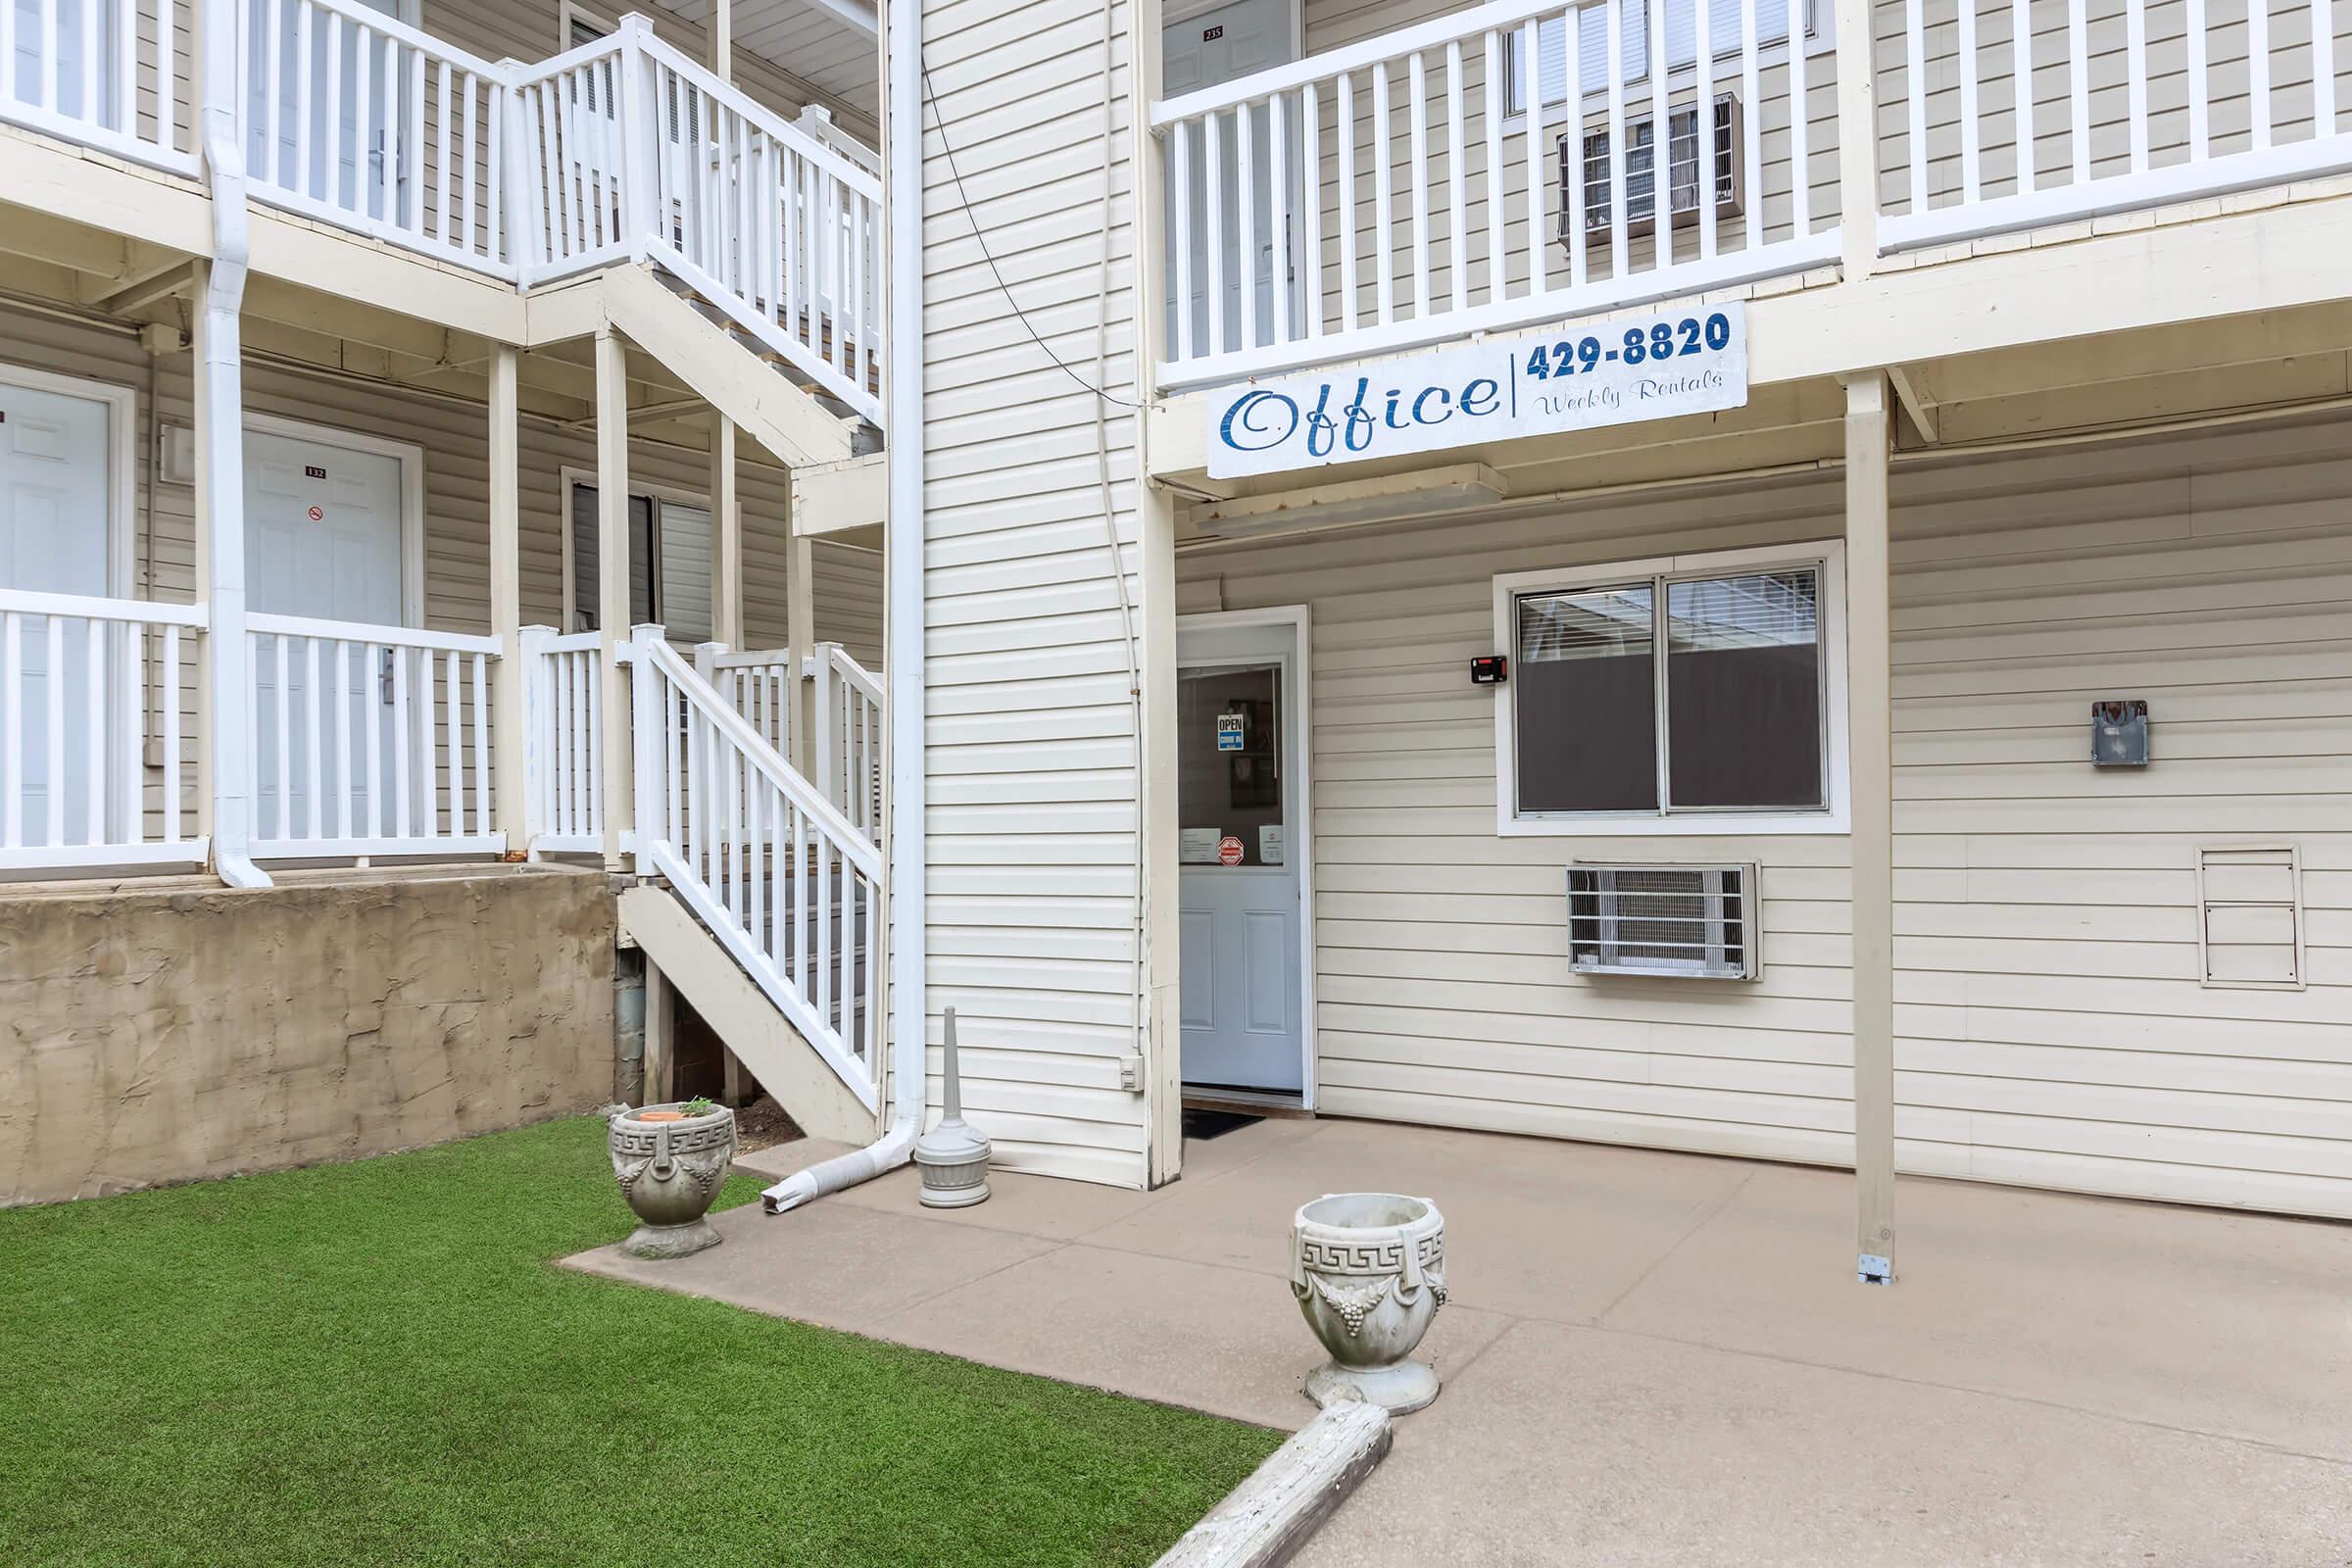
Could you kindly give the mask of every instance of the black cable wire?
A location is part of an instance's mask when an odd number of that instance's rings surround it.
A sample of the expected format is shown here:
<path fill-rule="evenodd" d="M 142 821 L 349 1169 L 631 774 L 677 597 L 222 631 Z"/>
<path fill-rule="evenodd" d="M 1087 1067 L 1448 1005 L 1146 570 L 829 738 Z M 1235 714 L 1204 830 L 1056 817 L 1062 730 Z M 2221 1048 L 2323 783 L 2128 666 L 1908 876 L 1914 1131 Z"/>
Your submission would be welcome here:
<path fill-rule="evenodd" d="M 1031 322 L 1028 314 L 1020 307 L 991 251 L 964 187 L 953 146 L 949 140 L 925 61 L 921 67 L 924 92 L 956 191 L 957 199 L 999 289 L 1031 338 L 1054 365 L 1083 389 L 1114 406 L 1126 409 L 1140 409 L 1140 402 L 1123 399 L 1092 383 L 1056 355 Z"/>

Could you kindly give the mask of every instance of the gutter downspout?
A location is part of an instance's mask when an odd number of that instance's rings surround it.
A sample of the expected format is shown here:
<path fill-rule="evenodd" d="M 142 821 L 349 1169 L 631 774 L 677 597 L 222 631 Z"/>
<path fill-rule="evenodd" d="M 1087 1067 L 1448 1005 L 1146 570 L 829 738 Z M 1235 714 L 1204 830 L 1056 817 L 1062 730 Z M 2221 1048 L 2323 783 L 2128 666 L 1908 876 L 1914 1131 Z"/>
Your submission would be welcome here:
<path fill-rule="evenodd" d="M 888 689 L 889 812 L 890 1007 L 895 1113 L 891 1127 L 879 1142 L 799 1172 L 762 1193 L 763 1207 L 774 1215 L 906 1163 L 923 1123 L 927 1095 L 924 695 L 924 471 L 922 299 L 922 0 L 887 0 L 887 84 L 889 97 L 885 151 L 889 266 L 886 466 L 888 486 L 886 676 Z"/>
<path fill-rule="evenodd" d="M 200 28 L 202 146 L 211 195 L 213 238 L 194 342 L 199 435 L 197 502 L 205 516 L 201 587 L 207 596 L 209 619 L 204 644 L 208 765 L 203 774 L 210 795 L 212 855 L 216 873 L 231 888 L 266 888 L 273 883 L 250 858 L 254 808 L 246 702 L 249 685 L 244 524 L 240 312 L 249 256 L 245 184 L 236 110 L 239 31 L 230 0 L 208 0 Z"/>

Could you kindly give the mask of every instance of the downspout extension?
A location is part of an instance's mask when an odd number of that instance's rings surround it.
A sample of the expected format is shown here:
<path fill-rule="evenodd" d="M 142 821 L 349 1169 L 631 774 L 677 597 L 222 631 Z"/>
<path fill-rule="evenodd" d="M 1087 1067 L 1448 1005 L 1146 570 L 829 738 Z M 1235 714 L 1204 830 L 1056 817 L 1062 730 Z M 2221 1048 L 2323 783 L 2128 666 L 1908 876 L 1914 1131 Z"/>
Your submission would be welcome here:
<path fill-rule="evenodd" d="M 247 277 L 249 250 L 245 184 L 235 112 L 237 57 L 226 41 L 236 36 L 214 17 L 207 19 L 202 65 L 202 143 L 211 198 L 214 241 L 202 305 L 198 374 L 209 394 L 204 477 L 212 542 L 212 581 L 205 585 L 212 613 L 207 634 L 217 690 L 245 691 L 245 570 L 242 528 L 241 304 Z M 215 773 L 211 846 L 216 874 L 229 887 L 252 889 L 273 885 L 250 858 L 253 800 L 249 772 L 241 757 L 232 766 L 233 787 L 221 791 Z M 218 521 L 225 506 L 239 517 L 233 561 L 220 559 Z M 225 679 L 217 673 L 224 655 L 232 669 Z M 223 468 L 239 477 L 234 485 L 223 481 Z"/>
<path fill-rule="evenodd" d="M 889 108 L 885 135 L 889 260 L 886 463 L 888 493 L 886 602 L 887 744 L 891 781 L 889 846 L 891 1089 L 896 1098 L 892 1126 L 877 1143 L 796 1173 L 762 1194 L 763 1208 L 774 1215 L 906 1164 L 925 1117 L 928 1008 L 925 988 L 924 669 L 922 319 L 922 0 L 886 0 Z"/>

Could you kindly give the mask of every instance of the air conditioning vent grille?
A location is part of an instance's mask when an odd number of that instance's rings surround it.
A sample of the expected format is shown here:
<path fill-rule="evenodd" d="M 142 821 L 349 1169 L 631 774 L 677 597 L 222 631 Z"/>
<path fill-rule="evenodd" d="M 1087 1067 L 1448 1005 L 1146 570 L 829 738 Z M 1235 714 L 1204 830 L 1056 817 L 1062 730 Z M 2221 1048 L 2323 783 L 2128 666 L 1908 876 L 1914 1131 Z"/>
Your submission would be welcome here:
<path fill-rule="evenodd" d="M 1751 904 L 1755 882 L 1753 865 L 1579 865 L 1568 868 L 1567 883 L 1571 967 L 1579 972 L 1706 978 L 1753 978 L 1757 969 Z"/>

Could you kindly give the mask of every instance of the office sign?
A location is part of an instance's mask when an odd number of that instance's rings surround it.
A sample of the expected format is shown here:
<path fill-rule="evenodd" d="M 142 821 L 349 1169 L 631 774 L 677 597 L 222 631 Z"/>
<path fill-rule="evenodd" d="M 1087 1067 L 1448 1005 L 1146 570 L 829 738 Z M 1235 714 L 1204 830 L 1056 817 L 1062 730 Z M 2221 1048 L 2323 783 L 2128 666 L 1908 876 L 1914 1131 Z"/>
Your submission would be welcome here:
<path fill-rule="evenodd" d="M 1737 302 L 1591 326 L 1565 325 L 1547 334 L 1452 347 L 1412 358 L 1222 389 L 1210 398 L 1207 471 L 1215 478 L 1243 477 L 1544 434 L 1589 429 L 1741 407 L 1747 399 L 1747 355 L 1743 307 Z"/>

